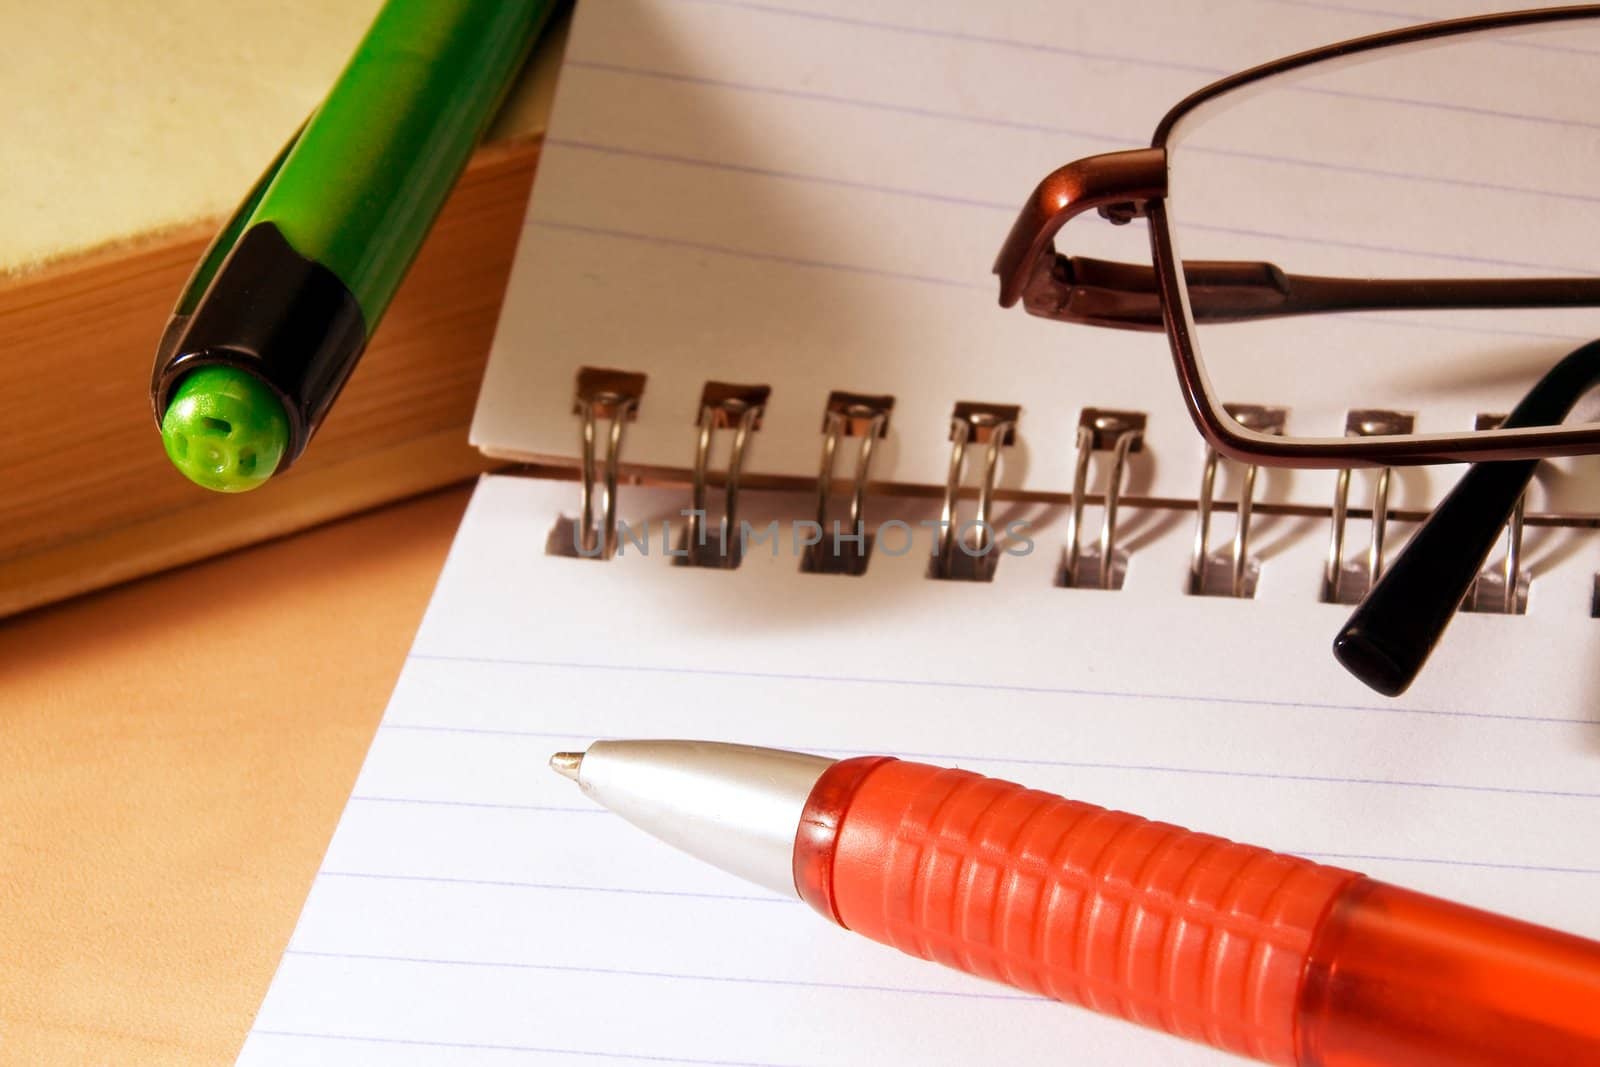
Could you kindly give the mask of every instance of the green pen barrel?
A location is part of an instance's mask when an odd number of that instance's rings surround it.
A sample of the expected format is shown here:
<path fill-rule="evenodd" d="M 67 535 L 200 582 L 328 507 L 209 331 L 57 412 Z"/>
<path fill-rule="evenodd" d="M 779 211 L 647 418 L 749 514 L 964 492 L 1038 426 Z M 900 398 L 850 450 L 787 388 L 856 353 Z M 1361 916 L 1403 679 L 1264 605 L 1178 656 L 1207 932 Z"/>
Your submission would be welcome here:
<path fill-rule="evenodd" d="M 369 336 L 388 305 L 423 239 L 554 4 L 554 0 L 392 0 L 383 7 L 323 104 L 315 112 L 245 225 L 272 222 L 298 253 L 325 266 L 344 282 L 360 307 Z"/>
<path fill-rule="evenodd" d="M 461 171 L 558 0 L 388 0 L 318 109 L 249 195 L 197 266 L 158 347 L 151 388 L 155 416 L 173 464 L 198 484 L 225 492 L 254 488 L 294 461 L 306 446 L 354 368 Z"/>

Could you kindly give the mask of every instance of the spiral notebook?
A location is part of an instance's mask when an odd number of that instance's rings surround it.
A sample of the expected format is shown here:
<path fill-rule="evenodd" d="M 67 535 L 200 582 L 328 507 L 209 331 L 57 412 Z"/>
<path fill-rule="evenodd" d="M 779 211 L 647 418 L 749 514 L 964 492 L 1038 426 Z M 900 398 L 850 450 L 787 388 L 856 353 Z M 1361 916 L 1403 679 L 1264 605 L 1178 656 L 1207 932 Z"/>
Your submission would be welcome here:
<path fill-rule="evenodd" d="M 1379 698 L 1341 672 L 1327 644 L 1369 578 L 1372 494 L 1387 481 L 1384 531 L 1391 554 L 1453 471 L 1357 472 L 1341 509 L 1335 472 L 1252 472 L 1210 457 L 1183 413 L 1160 337 L 1072 329 L 997 310 L 988 265 L 1018 200 L 1046 170 L 1079 154 L 1139 144 L 1166 106 L 1187 90 L 1247 63 L 1402 20 L 1361 7 L 1255 0 L 1212 6 L 1137 0 L 1111 18 L 1089 5 L 830 4 L 822 0 L 592 0 L 579 4 L 555 113 L 473 434 L 485 452 L 578 471 L 576 481 L 497 476 L 481 481 L 358 782 L 240 1063 L 878 1064 L 1237 1062 L 1210 1051 L 942 970 L 836 931 L 804 908 L 692 863 L 593 808 L 543 765 L 550 752 L 610 736 L 700 736 L 843 755 L 879 751 L 969 768 L 1306 856 L 1596 937 L 1600 786 L 1594 771 L 1600 624 L 1592 615 L 1599 541 L 1582 464 L 1557 465 L 1533 490 L 1512 578 L 1498 554 L 1417 685 L 1399 701 Z M 1085 252 L 1137 259 L 1141 236 L 1089 226 Z M 993 541 L 939 535 L 982 514 Z M 1472 417 L 1447 405 L 1421 421 Z"/>

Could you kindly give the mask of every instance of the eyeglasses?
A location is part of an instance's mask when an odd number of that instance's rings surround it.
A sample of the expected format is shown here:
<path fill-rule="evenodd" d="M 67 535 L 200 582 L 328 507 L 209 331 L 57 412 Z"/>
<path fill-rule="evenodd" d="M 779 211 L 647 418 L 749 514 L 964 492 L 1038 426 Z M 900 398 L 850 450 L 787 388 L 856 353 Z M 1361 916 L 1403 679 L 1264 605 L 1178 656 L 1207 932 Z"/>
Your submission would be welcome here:
<path fill-rule="evenodd" d="M 1600 95 L 1600 4 L 1480 16 L 1415 26 L 1302 52 L 1223 79 L 1186 97 L 1160 120 L 1149 148 L 1098 155 L 1063 166 L 1041 182 L 1013 225 L 996 263 L 1001 304 L 1069 323 L 1166 332 L 1186 405 L 1201 435 L 1220 453 L 1256 465 L 1321 468 L 1477 462 L 1368 593 L 1334 644 L 1341 662 L 1375 689 L 1394 695 L 1408 687 L 1470 585 L 1542 458 L 1600 453 L 1600 420 L 1560 424 L 1599 378 L 1600 288 L 1600 127 L 1591 108 Z M 1367 436 L 1277 436 L 1253 430 L 1230 415 L 1225 400 L 1268 394 L 1285 400 L 1302 427 L 1333 426 L 1351 409 L 1422 409 L 1437 425 Z M 1054 239 L 1068 221 L 1092 211 L 1114 224 L 1147 221 L 1153 267 L 1058 253 Z M 1512 411 L 1489 429 L 1469 430 L 1479 412 Z M 1180 256 L 1179 244 L 1206 257 Z"/>

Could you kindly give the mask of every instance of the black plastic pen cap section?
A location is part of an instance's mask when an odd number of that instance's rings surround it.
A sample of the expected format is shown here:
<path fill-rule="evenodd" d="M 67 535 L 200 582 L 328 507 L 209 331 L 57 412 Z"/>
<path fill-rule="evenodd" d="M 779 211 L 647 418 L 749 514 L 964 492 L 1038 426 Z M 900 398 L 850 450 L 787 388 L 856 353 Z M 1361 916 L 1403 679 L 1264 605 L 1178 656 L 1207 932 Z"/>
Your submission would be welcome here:
<path fill-rule="evenodd" d="M 278 469 L 286 468 L 303 451 L 348 378 L 366 345 L 366 324 L 361 308 L 347 286 L 328 268 L 297 253 L 274 223 L 264 222 L 250 227 L 240 238 L 187 321 L 175 320 L 162 340 L 153 371 L 151 389 L 155 419 L 160 426 L 182 378 L 203 367 L 226 366 L 241 370 L 265 384 L 281 401 L 289 424 L 289 440 Z"/>

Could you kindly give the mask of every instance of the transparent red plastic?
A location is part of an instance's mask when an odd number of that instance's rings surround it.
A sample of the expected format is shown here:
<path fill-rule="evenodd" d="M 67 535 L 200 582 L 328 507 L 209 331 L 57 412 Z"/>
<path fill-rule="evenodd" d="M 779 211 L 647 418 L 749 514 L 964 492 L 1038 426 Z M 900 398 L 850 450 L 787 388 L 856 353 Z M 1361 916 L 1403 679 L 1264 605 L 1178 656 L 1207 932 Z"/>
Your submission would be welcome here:
<path fill-rule="evenodd" d="M 1297 1046 L 1301 1067 L 1567 1067 L 1600 1064 L 1600 945 L 1577 937 L 1363 878 L 1343 892 L 1316 934 L 1301 996 Z"/>
<path fill-rule="evenodd" d="M 1580 1067 L 1600 1063 L 1600 944 L 1372 881 L 1358 874 L 952 769 L 866 756 L 833 764 L 814 786 L 795 845 L 794 868 L 799 894 L 819 912 L 848 929 L 923 958 L 1264 1061 L 1306 1067 Z"/>

